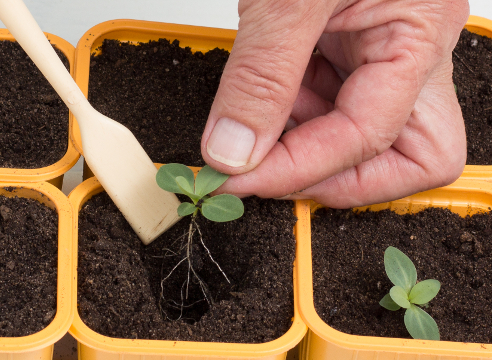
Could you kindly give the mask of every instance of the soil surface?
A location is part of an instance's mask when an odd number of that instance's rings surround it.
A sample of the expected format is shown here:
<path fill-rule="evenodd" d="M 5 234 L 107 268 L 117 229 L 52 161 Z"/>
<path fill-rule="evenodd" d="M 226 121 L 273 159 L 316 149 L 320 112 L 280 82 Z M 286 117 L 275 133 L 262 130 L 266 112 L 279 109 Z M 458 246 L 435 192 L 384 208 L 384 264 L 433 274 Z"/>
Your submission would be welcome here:
<path fill-rule="evenodd" d="M 454 67 L 453 80 L 457 88 L 457 95 L 462 110 L 467 136 L 467 165 L 492 165 L 492 89 L 491 85 L 492 79 L 492 39 L 471 33 L 465 29 L 462 32 L 457 45 L 453 52 L 453 63 Z"/>
<path fill-rule="evenodd" d="M 210 305 L 192 272 L 187 288 L 188 261 L 181 262 L 185 257 L 186 234 L 189 228 L 191 217 L 186 217 L 148 246 L 143 245 L 105 192 L 90 198 L 80 213 L 79 231 L 78 302 L 80 316 L 90 328 L 106 336 L 122 338 L 248 343 L 266 342 L 282 336 L 291 327 L 293 314 L 293 263 L 295 255 L 295 243 L 293 229 L 296 219 L 292 212 L 293 203 L 253 198 L 245 199 L 245 216 L 232 222 L 216 223 L 197 217 L 204 244 L 231 283 L 226 280 L 195 234 L 191 263 L 197 274 L 206 284 Z"/>
<path fill-rule="evenodd" d="M 57 256 L 58 218 L 56 212 L 34 200 L 23 198 L 8 198 L 0 195 L 0 337 L 18 337 L 33 334 L 45 328 L 53 319 L 56 314 L 57 276 Z"/>
<path fill-rule="evenodd" d="M 44 167 L 55 163 L 63 157 L 67 150 L 69 121 L 67 108 L 48 82 L 17 42 L 0 41 L 0 72 L 1 76 L 0 87 L 0 167 L 7 168 L 19 168 L 30 169 Z M 55 49 L 68 70 L 69 62 L 61 51 Z"/>
<path fill-rule="evenodd" d="M 490 280 L 492 276 L 492 246 L 490 239 L 492 232 L 492 215 L 488 213 L 465 218 L 444 209 L 431 208 L 414 215 L 399 215 L 388 210 L 356 214 L 350 210 L 321 209 L 316 212 L 312 224 L 313 273 L 315 308 L 322 319 L 335 329 L 351 334 L 390 337 L 409 338 L 403 322 L 404 309 L 394 312 L 384 309 L 378 302 L 388 293 L 392 285 L 385 272 L 384 265 L 384 251 L 389 246 L 394 246 L 404 252 L 415 264 L 419 280 L 436 279 L 441 282 L 441 290 L 425 310 L 437 321 L 442 340 L 482 343 L 492 343 L 492 294 Z"/>
<path fill-rule="evenodd" d="M 226 50 L 214 49 L 204 54 L 200 52 L 192 53 L 190 48 L 181 48 L 177 40 L 171 43 L 167 40 L 162 39 L 137 46 L 112 40 L 105 40 L 102 46 L 102 53 L 91 58 L 89 85 L 89 100 L 96 109 L 107 116 L 123 124 L 131 130 L 154 162 L 163 163 L 177 162 L 191 166 L 205 166 L 200 149 L 200 139 L 229 54 Z M 177 148 L 172 144 L 181 144 Z"/>

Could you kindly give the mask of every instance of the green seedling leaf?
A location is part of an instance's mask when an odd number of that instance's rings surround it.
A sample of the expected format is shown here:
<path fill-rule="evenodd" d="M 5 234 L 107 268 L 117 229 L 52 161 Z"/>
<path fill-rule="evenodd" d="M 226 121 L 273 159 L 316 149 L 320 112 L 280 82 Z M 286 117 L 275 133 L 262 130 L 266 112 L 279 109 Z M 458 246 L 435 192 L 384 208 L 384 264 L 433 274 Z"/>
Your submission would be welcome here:
<path fill-rule="evenodd" d="M 410 308 L 411 304 L 409 300 L 408 299 L 408 295 L 407 293 L 402 287 L 398 286 L 393 286 L 390 290 L 390 295 L 392 300 L 398 305 L 404 308 Z"/>
<path fill-rule="evenodd" d="M 180 176 L 178 176 L 175 180 L 177 184 L 181 191 L 181 193 L 186 195 L 191 198 L 195 204 L 200 198 L 200 197 L 194 194 L 192 188 L 188 182 L 184 177 Z"/>
<path fill-rule="evenodd" d="M 191 193 L 191 195 L 195 195 L 193 191 L 192 185 L 182 176 L 179 176 L 175 178 L 175 180 L 178 185 L 183 192 L 185 194 L 189 196 Z"/>
<path fill-rule="evenodd" d="M 390 246 L 385 250 L 384 257 L 385 270 L 390 280 L 394 285 L 399 286 L 404 289 L 408 296 L 413 286 L 415 286 L 417 278 L 417 274 L 416 269 L 412 261 L 402 252 L 396 248 Z"/>
<path fill-rule="evenodd" d="M 184 194 L 191 198 L 194 204 L 181 204 L 178 208 L 178 214 L 181 216 L 191 215 L 196 216 L 199 208 L 204 216 L 210 220 L 218 222 L 222 222 L 234 220 L 243 215 L 244 211 L 244 207 L 242 201 L 233 195 L 225 194 L 219 195 L 211 198 L 207 195 L 218 188 L 226 181 L 229 176 L 218 172 L 208 166 L 203 167 L 199 172 L 195 181 L 193 171 L 184 165 L 172 163 L 162 166 L 158 171 L 156 177 L 157 184 L 163 189 L 178 194 Z"/>
<path fill-rule="evenodd" d="M 195 184 L 195 193 L 201 197 L 202 197 L 212 192 L 222 185 L 229 177 L 229 175 L 221 173 L 206 165 L 199 171 L 196 177 Z"/>
<path fill-rule="evenodd" d="M 426 304 L 436 296 L 440 289 L 440 282 L 436 280 L 432 279 L 427 279 L 416 284 L 412 289 L 409 295 L 410 302 L 415 304 L 422 305 Z"/>
<path fill-rule="evenodd" d="M 413 338 L 429 340 L 440 340 L 438 326 L 431 316 L 414 304 L 425 305 L 436 296 L 440 289 L 440 285 L 439 281 L 431 279 L 422 281 L 417 284 L 416 281 L 417 275 L 415 267 L 410 259 L 401 251 L 393 247 L 388 247 L 385 252 L 384 257 L 385 270 L 388 276 L 395 286 L 392 287 L 389 294 L 380 301 L 380 305 L 389 310 L 397 310 L 400 306 L 407 309 L 404 316 L 404 322 L 408 331 Z"/>
<path fill-rule="evenodd" d="M 186 216 L 194 213 L 196 209 L 197 209 L 195 205 L 187 202 L 185 202 L 180 204 L 177 210 L 179 216 Z"/>
<path fill-rule="evenodd" d="M 180 176 L 186 179 L 188 183 L 190 188 L 193 189 L 194 180 L 194 176 L 193 171 L 184 165 L 172 163 L 161 166 L 158 171 L 156 177 L 157 184 L 163 189 L 170 192 L 188 195 L 183 193 L 181 189 L 178 185 L 175 179 Z"/>
<path fill-rule="evenodd" d="M 380 301 L 379 303 L 380 305 L 388 310 L 395 311 L 399 310 L 401 307 L 393 301 L 390 295 L 391 294 L 386 294 Z"/>
<path fill-rule="evenodd" d="M 412 304 L 411 307 L 406 310 L 404 317 L 404 322 L 407 329 L 409 333 L 412 337 L 416 339 L 431 340 L 440 340 L 440 337 L 438 327 L 436 323 L 432 318 L 432 317 L 419 307 Z"/>
<path fill-rule="evenodd" d="M 234 220 L 242 216 L 244 212 L 244 207 L 242 201 L 237 197 L 233 195 L 227 194 L 222 194 L 216 196 L 205 199 L 202 204 L 201 209 L 202 213 L 207 219 L 218 222 L 225 222 L 229 221 Z"/>

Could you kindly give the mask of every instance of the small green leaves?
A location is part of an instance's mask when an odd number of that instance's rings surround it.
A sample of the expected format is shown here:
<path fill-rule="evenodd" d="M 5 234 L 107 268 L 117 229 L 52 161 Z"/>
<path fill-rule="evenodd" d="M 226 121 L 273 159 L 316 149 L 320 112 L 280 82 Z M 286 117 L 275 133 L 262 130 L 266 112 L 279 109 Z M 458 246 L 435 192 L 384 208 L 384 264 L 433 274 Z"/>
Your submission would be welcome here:
<path fill-rule="evenodd" d="M 184 216 L 190 215 L 194 213 L 197 209 L 195 205 L 187 202 L 185 202 L 180 204 L 177 210 L 178 211 L 178 215 L 183 217 Z"/>
<path fill-rule="evenodd" d="M 428 279 L 423 281 L 416 284 L 412 289 L 409 295 L 409 300 L 414 304 L 422 305 L 426 304 L 436 296 L 440 289 L 440 282 L 436 280 L 432 279 Z"/>
<path fill-rule="evenodd" d="M 433 340 L 440 340 L 440 337 L 438 327 L 436 323 L 430 315 L 419 307 L 412 304 L 409 309 L 406 310 L 404 317 L 404 322 L 407 329 L 411 336 L 416 339 Z"/>
<path fill-rule="evenodd" d="M 227 194 L 223 194 L 212 197 L 206 196 L 223 184 L 230 175 L 220 173 L 208 166 L 203 167 L 198 173 L 195 180 L 192 170 L 182 164 L 172 164 L 162 165 L 157 173 L 156 180 L 158 185 L 164 190 L 180 194 L 187 195 L 194 203 L 182 203 L 178 208 L 178 212 L 179 216 L 196 215 L 199 209 L 207 219 L 218 222 L 224 222 L 234 220 L 242 216 L 244 212 L 244 207 L 242 201 L 234 195 Z"/>
<path fill-rule="evenodd" d="M 179 176 L 177 177 L 176 177 L 175 181 L 181 191 L 180 193 L 186 195 L 192 199 L 195 203 L 199 200 L 200 197 L 194 194 L 194 191 L 191 184 L 191 187 L 189 183 L 183 176 Z"/>
<path fill-rule="evenodd" d="M 416 268 L 412 262 L 404 253 L 397 249 L 390 246 L 385 250 L 384 258 L 385 270 L 390 280 L 393 284 L 402 287 L 408 294 L 411 288 L 416 284 L 417 276 Z"/>
<path fill-rule="evenodd" d="M 426 312 L 416 305 L 425 305 L 436 296 L 440 289 L 440 285 L 439 281 L 432 279 L 425 280 L 417 283 L 417 273 L 413 262 L 401 251 L 393 247 L 389 247 L 385 250 L 384 259 L 385 269 L 389 278 L 394 285 L 390 290 L 389 294 L 385 295 L 379 304 L 389 310 L 396 311 L 401 307 L 406 308 L 404 319 L 405 325 L 409 333 L 413 338 L 431 340 L 440 340 L 438 327 L 435 321 Z"/>
<path fill-rule="evenodd" d="M 176 179 L 181 176 L 188 182 L 190 190 L 193 188 L 194 180 L 194 174 L 192 170 L 185 166 L 180 164 L 173 164 L 175 163 L 162 166 L 158 171 L 156 177 L 157 184 L 166 191 L 179 194 L 184 194 L 181 189 L 177 184 Z"/>
<path fill-rule="evenodd" d="M 195 192 L 198 196 L 202 197 L 214 191 L 219 187 L 228 179 L 229 175 L 223 174 L 218 172 L 209 166 L 204 166 L 199 172 L 196 177 L 195 184 Z"/>
<path fill-rule="evenodd" d="M 396 311 L 400 309 L 401 307 L 393 301 L 389 293 L 388 293 L 381 299 L 379 303 L 380 305 L 388 310 L 392 311 Z"/>
<path fill-rule="evenodd" d="M 393 286 L 390 290 L 390 296 L 395 303 L 401 307 L 406 308 L 410 308 L 410 302 L 408 299 L 408 295 L 405 291 L 404 289 L 399 286 Z"/>
<path fill-rule="evenodd" d="M 222 194 L 213 197 L 207 198 L 203 203 L 201 209 L 202 213 L 207 219 L 218 222 L 225 222 L 229 221 L 234 220 L 242 216 L 244 212 L 244 208 L 243 204 L 241 200 L 235 196 L 228 194 Z"/>

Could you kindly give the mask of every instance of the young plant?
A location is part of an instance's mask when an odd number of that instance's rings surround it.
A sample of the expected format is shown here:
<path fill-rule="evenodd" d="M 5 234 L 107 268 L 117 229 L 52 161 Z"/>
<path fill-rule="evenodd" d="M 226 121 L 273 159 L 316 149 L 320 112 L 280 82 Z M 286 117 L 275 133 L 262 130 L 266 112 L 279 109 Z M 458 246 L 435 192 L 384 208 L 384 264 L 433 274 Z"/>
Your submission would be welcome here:
<path fill-rule="evenodd" d="M 178 194 L 183 194 L 187 196 L 191 199 L 192 203 L 186 202 L 182 203 L 178 208 L 178 215 L 185 216 L 192 214 L 196 216 L 199 211 L 208 219 L 217 222 L 224 222 L 234 220 L 242 216 L 244 212 L 244 207 L 242 202 L 238 197 L 228 194 L 223 194 L 211 197 L 208 194 L 212 192 L 222 185 L 230 175 L 220 173 L 208 166 L 203 167 L 198 173 L 195 180 L 193 171 L 184 165 L 172 163 L 171 164 L 163 165 L 159 170 L 156 177 L 157 183 L 164 190 Z"/>
<path fill-rule="evenodd" d="M 168 258 L 172 256 L 181 256 L 181 258 L 166 275 L 162 274 L 161 279 L 161 298 L 159 304 L 163 316 L 172 320 L 171 312 L 179 311 L 178 320 L 182 318 L 184 309 L 191 308 L 205 299 L 209 305 L 214 303 L 213 297 L 209 290 L 207 285 L 199 273 L 203 261 L 199 251 L 200 244 L 206 254 L 228 282 L 230 282 L 227 276 L 220 266 L 214 259 L 204 241 L 196 218 L 199 212 L 207 219 L 217 222 L 225 222 L 237 219 L 243 215 L 244 209 L 242 201 L 235 196 L 228 194 L 221 194 L 212 197 L 208 195 L 222 185 L 229 176 L 218 172 L 208 166 L 203 167 L 198 173 L 195 180 L 193 171 L 184 165 L 172 163 L 163 166 L 158 170 L 156 178 L 157 184 L 163 189 L 167 191 L 188 196 L 192 202 L 183 202 L 178 208 L 178 214 L 183 217 L 192 214 L 188 232 L 177 240 L 183 239 L 177 250 L 165 249 L 163 258 Z M 174 281 L 182 281 L 180 299 L 175 301 L 165 289 L 165 283 Z M 197 283 L 204 298 L 195 301 L 189 297 L 189 287 Z M 183 264 L 188 264 L 183 280 L 176 280 L 180 277 L 170 277 Z M 194 242 L 194 237 L 198 233 L 199 244 Z"/>
<path fill-rule="evenodd" d="M 390 246 L 385 250 L 384 257 L 385 270 L 388 277 L 394 286 L 390 290 L 389 294 L 385 295 L 379 304 L 385 308 L 392 311 L 396 311 L 402 308 L 406 309 L 404 317 L 404 321 L 406 328 L 411 336 L 416 339 L 433 340 L 440 340 L 438 326 L 431 316 L 417 305 L 424 306 L 437 295 L 440 289 L 440 282 L 431 278 L 417 283 L 417 274 L 416 269 L 412 261 L 402 252 L 396 248 Z"/>

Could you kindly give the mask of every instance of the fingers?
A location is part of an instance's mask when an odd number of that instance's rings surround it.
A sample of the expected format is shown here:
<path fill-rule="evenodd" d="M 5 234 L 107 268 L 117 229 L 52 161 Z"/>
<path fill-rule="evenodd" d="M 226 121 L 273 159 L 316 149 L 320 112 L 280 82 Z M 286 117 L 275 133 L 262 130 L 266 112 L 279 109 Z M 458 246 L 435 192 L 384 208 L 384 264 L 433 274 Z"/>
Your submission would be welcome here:
<path fill-rule="evenodd" d="M 424 107 L 433 105 L 417 105 L 416 113 L 402 131 L 395 145 L 379 156 L 327 179 L 301 192 L 284 197 L 284 199 L 312 199 L 321 204 L 335 208 L 347 208 L 384 202 L 399 199 L 418 192 L 447 185 L 455 181 L 461 174 L 466 162 L 466 145 L 463 121 L 456 102 L 450 101 L 450 107 L 439 114 L 435 112 L 435 117 L 418 119 L 418 113 L 430 114 Z M 436 126 L 427 129 L 425 123 L 432 121 Z M 452 113 L 451 109 L 457 110 Z M 442 121 L 445 116 L 446 120 Z"/>
<path fill-rule="evenodd" d="M 312 55 L 303 78 L 302 85 L 311 90 L 322 98 L 333 103 L 343 83 L 343 82 L 338 73 L 328 61 L 325 57 L 318 53 Z"/>
<path fill-rule="evenodd" d="M 342 172 L 300 192 L 284 197 L 284 199 L 312 199 L 317 202 L 333 208 L 348 208 L 383 202 L 400 198 L 428 188 L 430 178 L 421 166 L 392 147 L 379 156 Z"/>
<path fill-rule="evenodd" d="M 240 0 L 239 6 L 240 18 L 238 34 L 232 51 L 223 73 L 220 85 L 214 101 L 202 139 L 202 154 L 206 162 L 219 171 L 231 174 L 243 173 L 250 170 L 259 164 L 277 141 L 289 117 L 313 49 L 327 22 L 332 10 L 326 3 L 331 4 L 335 1 L 325 1 L 311 0 L 300 2 L 293 0 L 272 1 L 268 0 Z"/>
<path fill-rule="evenodd" d="M 218 190 L 242 196 L 253 194 L 263 197 L 309 197 L 330 206 L 343 207 L 387 200 L 450 182 L 461 173 L 466 151 L 463 122 L 452 86 L 449 55 L 463 16 L 456 11 L 467 0 L 452 0 L 449 8 L 438 1 L 429 1 L 436 6 L 426 6 L 429 0 L 375 1 L 358 1 L 329 20 L 334 1 L 258 0 L 240 0 L 240 22 L 237 40 L 228 62 L 202 138 L 202 153 L 206 162 L 221 172 L 235 174 Z M 318 39 L 324 28 L 325 32 L 316 47 L 330 62 L 316 56 L 309 62 L 314 44 L 308 39 Z M 289 130 L 278 140 L 284 126 Z"/>
<path fill-rule="evenodd" d="M 301 192 L 284 197 L 285 200 L 306 199 L 312 199 L 321 204 L 334 208 L 347 208 L 379 203 L 399 199 L 418 192 L 450 184 L 460 176 L 464 167 L 466 158 L 465 150 L 461 152 L 455 148 L 446 156 L 440 158 L 440 165 L 433 162 L 421 164 L 409 158 L 392 147 L 379 156 L 334 176 Z"/>
<path fill-rule="evenodd" d="M 348 78 L 339 91 L 334 110 L 323 116 L 318 117 L 304 123 L 286 133 L 257 168 L 239 179 L 230 182 L 228 191 L 236 193 L 253 194 L 263 197 L 279 197 L 308 188 L 338 173 L 371 159 L 387 150 L 395 140 L 409 117 L 415 103 L 419 90 L 415 78 L 414 62 L 410 59 L 398 58 L 391 62 L 368 64 L 360 67 Z"/>
<path fill-rule="evenodd" d="M 451 79 L 451 64 L 444 64 L 434 74 L 422 90 L 408 121 L 391 147 L 378 156 L 368 161 L 359 164 L 303 190 L 284 197 L 284 199 L 304 199 L 309 198 L 327 206 L 338 208 L 346 208 L 382 202 L 397 199 L 421 191 L 449 184 L 460 176 L 466 161 L 466 142 L 464 124 Z M 238 191 L 249 188 L 247 179 L 241 176 L 233 177 L 224 191 Z M 263 174 L 255 174 L 260 179 Z M 258 189 L 250 191 L 254 194 Z"/>
<path fill-rule="evenodd" d="M 346 35 L 353 32 L 359 32 L 371 29 L 388 27 L 391 31 L 405 34 L 401 30 L 397 30 L 396 26 L 407 29 L 407 35 L 411 39 L 418 39 L 422 40 L 414 43 L 419 47 L 426 44 L 430 46 L 424 60 L 430 60 L 433 53 L 437 59 L 453 50 L 458 40 L 460 33 L 469 17 L 469 5 L 467 0 L 402 0 L 398 1 L 359 1 L 332 17 L 326 27 L 325 32 L 330 34 L 341 33 Z M 339 48 L 344 43 L 336 43 L 332 45 Z M 383 50 L 377 53 L 384 53 Z"/>
<path fill-rule="evenodd" d="M 456 42 L 459 36 L 459 31 L 464 27 L 469 15 L 469 5 L 467 0 L 402 0 L 397 2 L 387 1 L 359 1 L 351 6 L 344 9 L 331 18 L 325 30 L 329 33 L 342 32 L 356 32 L 394 22 L 398 22 L 410 24 L 423 36 L 428 37 L 430 42 L 434 42 L 438 46 L 448 46 Z M 453 47 L 446 49 L 450 52 Z M 434 32 L 433 27 L 438 31 Z"/>
<path fill-rule="evenodd" d="M 334 109 L 334 103 L 339 90 L 342 86 L 343 82 L 337 72 L 327 60 L 319 54 L 314 54 L 311 58 L 303 78 L 302 85 L 299 91 L 288 122 L 286 126 L 285 130 L 289 130 L 296 126 L 312 119 L 326 114 Z"/>
<path fill-rule="evenodd" d="M 303 86 L 301 86 L 290 116 L 289 121 L 286 126 L 285 130 L 289 130 L 298 125 L 299 125 L 316 117 L 324 115 L 330 112 L 334 109 L 333 103 L 324 99 L 313 91 Z"/>

